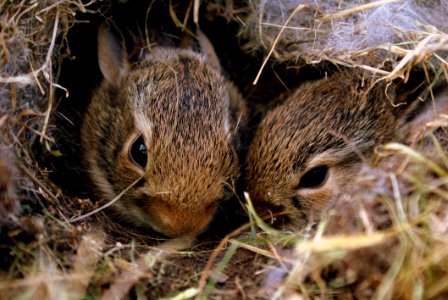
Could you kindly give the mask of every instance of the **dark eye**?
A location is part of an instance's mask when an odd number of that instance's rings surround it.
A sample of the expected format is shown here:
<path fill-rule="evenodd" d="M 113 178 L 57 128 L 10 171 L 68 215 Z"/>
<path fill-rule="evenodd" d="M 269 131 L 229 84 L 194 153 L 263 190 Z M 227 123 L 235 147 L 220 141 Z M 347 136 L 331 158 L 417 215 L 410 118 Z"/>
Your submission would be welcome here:
<path fill-rule="evenodd" d="M 311 169 L 303 175 L 301 179 L 300 180 L 298 187 L 301 188 L 314 188 L 318 187 L 324 183 L 327 177 L 328 170 L 328 166 L 318 166 L 316 167 Z"/>
<path fill-rule="evenodd" d="M 147 150 L 142 136 L 139 136 L 132 144 L 129 152 L 129 156 L 131 160 L 132 161 L 139 166 L 144 169 L 146 167 L 147 161 Z"/>

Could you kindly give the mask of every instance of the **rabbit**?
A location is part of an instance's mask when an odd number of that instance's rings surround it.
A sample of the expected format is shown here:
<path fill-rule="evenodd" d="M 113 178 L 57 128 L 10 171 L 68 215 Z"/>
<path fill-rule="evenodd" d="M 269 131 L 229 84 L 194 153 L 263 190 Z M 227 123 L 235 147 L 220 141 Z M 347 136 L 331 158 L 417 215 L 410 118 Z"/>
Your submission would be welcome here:
<path fill-rule="evenodd" d="M 189 48 L 158 46 L 143 54 L 137 62 L 130 65 L 122 37 L 113 32 L 118 30 L 108 23 L 101 25 L 98 34 L 98 63 L 104 79 L 93 93 L 82 124 L 81 136 L 86 166 L 96 194 L 103 203 L 121 196 L 112 206 L 112 213 L 122 220 L 160 233 L 168 237 L 195 237 L 206 229 L 221 202 L 229 198 L 232 194 L 228 187 L 239 176 L 240 166 L 238 157 L 239 147 L 239 133 L 246 117 L 245 103 L 237 89 L 221 72 L 218 59 L 211 44 L 202 32 L 197 31 L 201 54 Z"/>
<path fill-rule="evenodd" d="M 351 184 L 359 171 L 363 161 L 372 151 L 374 146 L 399 138 L 398 129 L 403 127 L 415 110 L 419 91 L 401 92 L 397 84 L 387 85 L 373 76 L 362 75 L 352 71 L 346 71 L 337 73 L 320 80 L 300 86 L 280 104 L 268 111 L 260 123 L 249 146 L 246 168 L 246 190 L 258 213 L 263 216 L 274 213 L 287 216 L 282 219 L 293 228 L 303 228 L 305 224 L 315 219 L 327 207 L 336 189 Z"/>

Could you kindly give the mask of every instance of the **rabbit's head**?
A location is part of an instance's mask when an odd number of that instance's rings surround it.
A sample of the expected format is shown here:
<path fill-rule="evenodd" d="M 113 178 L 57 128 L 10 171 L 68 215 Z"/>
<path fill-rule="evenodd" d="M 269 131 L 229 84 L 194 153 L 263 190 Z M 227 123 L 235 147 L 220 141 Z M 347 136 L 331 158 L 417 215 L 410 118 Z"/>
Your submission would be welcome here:
<path fill-rule="evenodd" d="M 98 37 L 99 48 L 99 65 L 105 80 L 94 93 L 87 111 L 82 129 L 82 139 L 88 171 L 102 202 L 111 200 L 124 192 L 112 206 L 118 217 L 139 225 L 148 226 L 168 236 L 194 236 L 203 231 L 211 220 L 221 201 L 229 197 L 228 187 L 239 174 L 239 164 L 237 155 L 238 137 L 237 119 L 245 114 L 242 100 L 231 83 L 222 76 L 216 65 L 217 59 L 210 53 L 204 56 L 189 49 L 155 48 L 134 65 L 129 64 L 122 44 L 104 24 L 100 29 Z M 209 45 L 207 40 L 200 45 Z"/>
<path fill-rule="evenodd" d="M 374 83 L 374 78 L 361 78 L 351 73 L 341 73 L 300 87 L 282 103 L 268 112 L 257 129 L 249 149 L 247 167 L 247 189 L 252 200 L 260 213 L 284 213 L 292 223 L 301 226 L 306 220 L 326 207 L 336 188 L 350 184 L 357 173 L 362 161 L 367 153 L 376 145 L 389 140 L 393 137 L 398 118 L 407 105 L 392 105 L 398 100 L 395 89 L 391 87 L 387 89 L 384 83 Z"/>

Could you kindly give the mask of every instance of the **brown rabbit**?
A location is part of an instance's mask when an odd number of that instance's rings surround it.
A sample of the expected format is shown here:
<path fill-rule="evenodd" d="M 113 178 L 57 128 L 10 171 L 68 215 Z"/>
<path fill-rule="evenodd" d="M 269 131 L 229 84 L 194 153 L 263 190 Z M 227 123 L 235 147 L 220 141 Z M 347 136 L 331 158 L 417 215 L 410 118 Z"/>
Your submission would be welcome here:
<path fill-rule="evenodd" d="M 247 189 L 251 199 L 261 214 L 284 211 L 293 225 L 302 226 L 312 214 L 317 214 L 326 207 L 336 188 L 349 185 L 357 175 L 363 157 L 373 150 L 373 146 L 394 139 L 397 127 L 404 122 L 410 111 L 415 111 L 414 106 L 415 93 L 400 93 L 397 85 L 386 86 L 383 82 L 373 84 L 377 78 L 364 78 L 352 72 L 342 72 L 327 78 L 300 87 L 280 105 L 268 112 L 260 124 L 249 147 L 247 167 Z M 409 104 L 404 103 L 407 99 Z"/>
<path fill-rule="evenodd" d="M 104 80 L 92 96 L 82 128 L 82 140 L 88 171 L 102 202 L 110 201 L 123 191 L 129 189 L 112 206 L 119 217 L 136 224 L 149 227 L 170 237 L 198 235 L 207 227 L 221 201 L 229 197 L 226 187 L 239 175 L 239 164 L 237 155 L 239 135 L 238 129 L 246 114 L 242 99 L 236 89 L 220 72 L 217 58 L 210 43 L 202 33 L 198 32 L 200 46 L 205 54 L 196 53 L 191 49 L 157 47 L 130 66 L 122 41 L 112 34 L 110 25 L 104 24 L 98 32 L 98 48 L 99 64 Z"/>

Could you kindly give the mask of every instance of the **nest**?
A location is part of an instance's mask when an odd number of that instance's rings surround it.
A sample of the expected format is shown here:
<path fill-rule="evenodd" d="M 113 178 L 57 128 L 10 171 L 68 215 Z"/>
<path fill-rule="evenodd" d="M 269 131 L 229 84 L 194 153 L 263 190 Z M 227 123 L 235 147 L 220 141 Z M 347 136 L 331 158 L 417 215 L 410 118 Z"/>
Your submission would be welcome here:
<path fill-rule="evenodd" d="M 411 70 L 417 66 L 446 73 L 446 57 L 448 46 L 447 28 L 444 19 L 448 12 L 448 3 L 444 1 L 399 1 L 395 0 L 367 1 L 281 1 L 262 1 L 254 7 L 245 22 L 243 34 L 247 40 L 244 46 L 248 51 L 264 50 L 268 56 L 279 62 L 287 62 L 294 66 L 300 66 L 328 61 L 337 65 L 362 68 L 384 76 L 388 81 L 398 77 L 407 79 Z"/>
<path fill-rule="evenodd" d="M 0 7 L 0 234 L 2 241 L 0 265 L 0 291 L 6 297 L 30 296 L 35 298 L 92 297 L 175 297 L 267 298 L 278 297 L 329 298 L 444 298 L 448 292 L 448 224 L 448 185 L 447 132 L 448 118 L 444 116 L 427 124 L 412 136 L 407 145 L 391 144 L 378 148 L 374 164 L 367 164 L 352 190 L 341 192 L 320 223 L 301 232 L 276 231 L 257 218 L 248 203 L 247 213 L 253 222 L 228 234 L 219 244 L 204 242 L 187 251 L 175 251 L 185 246 L 181 241 L 171 241 L 155 249 L 157 243 L 129 230 L 125 235 L 117 234 L 126 230 L 100 214 L 95 218 L 72 223 L 71 218 L 94 209 L 96 205 L 83 194 L 75 195 L 53 179 L 66 176 L 47 162 L 67 154 L 61 150 L 57 117 L 68 91 L 60 78 L 62 63 L 73 60 L 68 40 L 70 33 L 86 20 L 103 19 L 102 13 L 127 1 L 29 1 L 23 0 L 18 3 L 4 0 Z M 218 29 L 228 28 L 224 20 L 240 30 L 241 45 L 235 42 L 242 54 L 229 54 L 224 47 L 218 51 L 232 59 L 246 59 L 245 53 L 261 53 L 267 64 L 298 68 L 327 61 L 338 66 L 361 68 L 382 76 L 385 80 L 408 79 L 416 68 L 424 71 L 428 85 L 443 83 L 448 74 L 448 26 L 445 21 L 448 11 L 447 0 L 419 1 L 380 0 L 375 2 L 361 1 L 265 1 L 236 3 L 230 1 L 207 1 L 199 11 L 199 1 L 188 1 L 185 15 L 176 14 L 173 9 L 166 12 L 176 26 L 182 28 L 188 19 L 212 20 L 220 18 Z M 251 101 L 246 73 L 240 70 L 234 78 Z M 263 61 L 253 57 L 254 64 L 263 74 Z M 166 1 L 168 8 L 176 6 L 175 1 Z M 257 87 L 269 94 L 270 87 Z M 216 31 L 215 42 L 222 37 Z M 230 74 L 237 73 L 230 67 Z"/>

